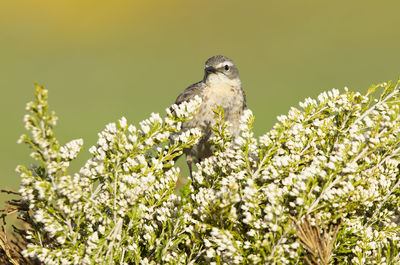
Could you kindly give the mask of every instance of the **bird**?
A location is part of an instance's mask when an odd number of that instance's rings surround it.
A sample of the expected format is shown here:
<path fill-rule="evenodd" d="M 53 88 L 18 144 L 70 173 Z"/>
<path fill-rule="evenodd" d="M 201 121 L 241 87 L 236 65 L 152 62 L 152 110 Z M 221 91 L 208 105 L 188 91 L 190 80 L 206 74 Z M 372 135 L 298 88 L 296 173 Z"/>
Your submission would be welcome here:
<path fill-rule="evenodd" d="M 190 148 L 184 150 L 191 179 L 193 180 L 192 169 L 192 164 L 197 163 L 206 158 L 211 156 L 213 152 L 213 146 L 209 141 L 213 133 L 212 127 L 215 123 L 216 116 L 214 112 L 218 107 L 222 107 L 224 111 L 224 121 L 230 122 L 229 132 L 233 137 L 237 137 L 240 133 L 240 116 L 247 107 L 245 94 L 242 87 L 238 69 L 232 60 L 222 55 L 217 55 L 208 59 L 204 65 L 204 76 L 202 80 L 187 87 L 183 92 L 179 94 L 175 102 L 176 105 L 193 100 L 198 95 L 202 100 L 198 110 L 190 120 L 182 124 L 182 131 L 194 128 L 198 128 L 202 132 L 202 136 L 196 144 Z"/>

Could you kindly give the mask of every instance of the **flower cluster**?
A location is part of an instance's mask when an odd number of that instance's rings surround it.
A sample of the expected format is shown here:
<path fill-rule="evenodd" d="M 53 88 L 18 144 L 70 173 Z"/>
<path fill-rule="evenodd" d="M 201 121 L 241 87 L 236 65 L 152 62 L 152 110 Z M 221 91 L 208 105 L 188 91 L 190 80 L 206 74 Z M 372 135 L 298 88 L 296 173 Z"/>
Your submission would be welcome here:
<path fill-rule="evenodd" d="M 169 108 L 164 119 L 154 113 L 137 127 L 128 124 L 125 118 L 110 124 L 100 133 L 97 144 L 88 150 L 93 155 L 78 172 L 72 175 L 67 172 L 70 161 L 76 158 L 83 145 L 82 140 L 74 140 L 61 147 L 53 133 L 56 116 L 48 111 L 47 90 L 36 87 L 36 101 L 26 105 L 30 113 L 25 118 L 26 127 L 32 136 L 22 136 L 21 140 L 33 148 L 32 155 L 39 163 L 28 168 L 23 166 L 17 167 L 22 179 L 20 193 L 29 210 L 21 212 L 32 228 L 27 232 L 28 244 L 23 252 L 24 256 L 48 264 L 296 264 L 314 261 L 320 264 L 336 263 L 355 264 L 400 264 L 400 97 L 399 84 L 385 83 L 370 88 L 366 95 L 345 90 L 342 94 L 336 89 L 321 94 L 317 100 L 308 98 L 297 108 L 291 108 L 288 114 L 278 117 L 278 123 L 266 134 L 258 138 L 253 135 L 254 114 L 247 109 L 241 118 L 241 134 L 236 137 L 229 134 L 229 124 L 225 124 L 223 109 L 217 109 L 212 142 L 216 148 L 214 154 L 198 163 L 191 182 L 181 190 L 181 195 L 176 195 L 175 189 L 180 173 L 174 165 L 175 159 L 199 140 L 201 133 L 197 130 L 181 131 L 182 123 L 191 118 L 201 103 L 200 98 Z"/>
<path fill-rule="evenodd" d="M 346 90 L 342 95 L 336 89 L 323 93 L 315 100 L 309 98 L 299 104 L 302 109 L 292 108 L 287 115 L 280 116 L 272 130 L 258 139 L 254 138 L 252 131 L 253 115 L 248 110 L 242 118 L 242 135 L 229 143 L 225 141 L 228 131 L 217 122 L 214 142 L 218 148 L 215 155 L 198 164 L 198 171 L 194 173 L 194 191 L 191 195 L 193 211 L 192 225 L 198 228 L 198 235 L 192 244 L 197 244 L 206 251 L 200 258 L 202 262 L 220 264 L 296 264 L 311 253 L 299 239 L 299 232 L 293 222 L 301 222 L 312 213 L 311 222 L 325 228 L 333 225 L 342 228 L 336 239 L 335 247 L 329 255 L 329 260 L 349 264 L 393 264 L 400 261 L 398 252 L 400 247 L 399 197 L 400 189 L 400 93 L 398 84 L 382 84 L 371 88 L 366 96 Z M 371 94 L 378 89 L 384 89 L 377 100 Z"/>
<path fill-rule="evenodd" d="M 20 193 L 31 209 L 31 224 L 34 229 L 28 235 L 29 243 L 23 254 L 46 264 L 128 264 L 132 263 L 155 264 L 160 262 L 182 264 L 188 259 L 184 249 L 177 246 L 184 243 L 187 238 L 185 224 L 188 217 L 183 210 L 180 197 L 174 193 L 179 174 L 179 170 L 173 166 L 173 158 L 181 154 L 183 150 L 195 144 L 201 135 L 198 130 L 192 130 L 179 135 L 176 139 L 170 140 L 171 136 L 179 133 L 182 122 L 188 121 L 202 101 L 198 99 L 167 110 L 168 116 L 163 120 L 158 114 L 152 114 L 150 118 L 141 122 L 139 128 L 128 124 L 125 118 L 110 124 L 100 133 L 97 144 L 89 149 L 92 156 L 76 175 L 68 175 L 66 171 L 69 161 L 75 158 L 82 147 L 82 140 L 74 140 L 62 147 L 56 141 L 52 130 L 54 115 L 47 112 L 47 91 L 37 86 L 36 91 L 36 103 L 28 103 L 28 110 L 32 113 L 26 116 L 27 128 L 33 133 L 31 138 L 25 136 L 21 138 L 35 148 L 33 155 L 42 164 L 29 168 L 20 165 L 17 170 L 21 173 L 22 181 Z"/>

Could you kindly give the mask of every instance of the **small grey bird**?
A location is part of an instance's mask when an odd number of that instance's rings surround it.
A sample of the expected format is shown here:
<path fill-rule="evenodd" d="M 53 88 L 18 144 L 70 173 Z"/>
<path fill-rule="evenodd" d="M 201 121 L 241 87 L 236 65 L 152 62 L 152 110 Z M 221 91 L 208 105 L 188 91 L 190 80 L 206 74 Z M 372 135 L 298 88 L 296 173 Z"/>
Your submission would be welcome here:
<path fill-rule="evenodd" d="M 191 176 L 192 178 L 192 162 L 197 163 L 203 159 L 212 155 L 213 150 L 212 146 L 209 142 L 209 139 L 213 133 L 212 128 L 215 122 L 215 115 L 213 111 L 219 106 L 223 107 L 224 111 L 225 121 L 231 122 L 230 131 L 231 135 L 235 137 L 240 134 L 240 128 L 239 119 L 246 107 L 246 99 L 245 94 L 241 86 L 241 82 L 238 70 L 231 59 L 221 55 L 210 57 L 205 63 L 204 70 L 204 76 L 203 80 L 192 85 L 185 89 L 176 99 L 175 104 L 179 104 L 194 99 L 195 96 L 199 96 L 203 100 L 197 112 L 192 119 L 182 125 L 182 130 L 194 128 L 198 128 L 202 131 L 203 135 L 199 142 L 191 148 L 184 151 Z"/>

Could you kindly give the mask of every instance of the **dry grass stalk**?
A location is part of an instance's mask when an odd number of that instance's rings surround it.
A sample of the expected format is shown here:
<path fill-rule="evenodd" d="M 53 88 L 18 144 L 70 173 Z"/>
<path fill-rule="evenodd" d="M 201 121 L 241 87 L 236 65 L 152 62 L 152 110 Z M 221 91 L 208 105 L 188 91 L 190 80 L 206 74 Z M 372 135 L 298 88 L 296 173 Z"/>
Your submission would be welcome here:
<path fill-rule="evenodd" d="M 338 233 L 341 226 L 340 224 L 334 225 L 330 225 L 329 230 L 325 227 L 319 223 L 319 219 L 314 212 L 311 217 L 315 220 L 315 224 L 311 220 L 310 215 L 306 214 L 303 218 L 299 218 L 297 221 L 294 217 L 290 217 L 292 220 L 296 230 L 296 234 L 300 240 L 300 242 L 303 247 L 309 253 L 305 258 L 306 262 L 311 265 L 328 265 L 330 262 L 335 241 Z"/>
<path fill-rule="evenodd" d="M 25 247 L 27 243 L 26 238 L 25 240 L 26 230 L 30 227 L 28 223 L 22 218 L 18 217 L 22 222 L 22 226 L 27 229 L 20 229 L 14 226 L 13 227 L 14 232 L 7 232 L 6 217 L 12 214 L 16 214 L 22 211 L 28 211 L 27 205 L 23 203 L 19 200 L 11 200 L 6 202 L 8 205 L 4 210 L 0 210 L 3 223 L 1 227 L 0 236 L 0 264 L 9 265 L 21 265 L 38 264 L 34 261 L 30 260 L 23 257 L 21 253 Z M 1 190 L 1 192 L 16 195 L 20 195 L 16 192 L 8 190 Z"/>

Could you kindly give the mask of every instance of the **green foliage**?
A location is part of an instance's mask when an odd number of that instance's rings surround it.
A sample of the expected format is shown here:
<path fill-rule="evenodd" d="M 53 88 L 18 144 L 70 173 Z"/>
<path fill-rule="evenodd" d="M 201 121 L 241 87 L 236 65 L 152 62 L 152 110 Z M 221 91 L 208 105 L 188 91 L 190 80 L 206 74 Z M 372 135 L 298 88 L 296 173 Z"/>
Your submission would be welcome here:
<path fill-rule="evenodd" d="M 167 116 L 163 120 L 157 113 L 140 123 L 140 129 L 128 124 L 125 118 L 109 125 L 100 133 L 98 143 L 89 150 L 92 156 L 78 173 L 71 175 L 67 171 L 70 161 L 76 158 L 83 145 L 83 140 L 74 140 L 61 147 L 53 133 L 56 116 L 48 111 L 47 91 L 36 86 L 36 101 L 27 104 L 26 129 L 32 134 L 20 138 L 33 149 L 32 155 L 39 163 L 31 168 L 18 166 L 22 181 L 20 194 L 31 210 L 22 212 L 31 226 L 27 238 L 29 243 L 23 253 L 27 257 L 40 260 L 44 264 L 301 264 L 307 263 L 330 264 L 394 264 L 400 262 L 399 214 L 400 200 L 400 101 L 398 83 L 372 86 L 366 96 L 345 90 L 343 94 L 336 90 L 322 93 L 316 101 L 309 98 L 300 104 L 301 109 L 292 108 L 287 115 L 278 117 L 279 122 L 269 132 L 258 139 L 253 134 L 254 115 L 247 109 L 241 119 L 241 135 L 235 138 L 230 135 L 222 107 L 215 111 L 216 117 L 212 142 L 215 146 L 215 154 L 197 165 L 198 170 L 193 172 L 193 181 L 181 189 L 180 197 L 175 194 L 175 187 L 181 172 L 174 166 L 174 159 L 183 153 L 184 149 L 195 145 L 202 134 L 197 130 L 181 132 L 181 124 L 189 119 L 201 103 L 200 99 L 167 109 Z"/>

